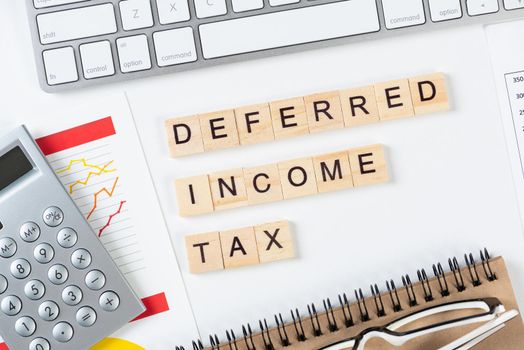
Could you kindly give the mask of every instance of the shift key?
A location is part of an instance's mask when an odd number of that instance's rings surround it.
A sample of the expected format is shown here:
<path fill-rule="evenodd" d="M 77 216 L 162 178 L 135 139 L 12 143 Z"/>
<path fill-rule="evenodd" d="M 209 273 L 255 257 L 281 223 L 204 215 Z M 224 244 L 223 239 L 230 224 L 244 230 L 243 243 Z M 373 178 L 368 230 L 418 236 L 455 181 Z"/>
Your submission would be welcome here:
<path fill-rule="evenodd" d="M 37 21 L 40 38 L 40 42 L 45 45 L 60 42 L 103 35 L 113 33 L 117 31 L 114 9 L 112 4 L 99 5 L 42 14 L 37 16 Z"/>

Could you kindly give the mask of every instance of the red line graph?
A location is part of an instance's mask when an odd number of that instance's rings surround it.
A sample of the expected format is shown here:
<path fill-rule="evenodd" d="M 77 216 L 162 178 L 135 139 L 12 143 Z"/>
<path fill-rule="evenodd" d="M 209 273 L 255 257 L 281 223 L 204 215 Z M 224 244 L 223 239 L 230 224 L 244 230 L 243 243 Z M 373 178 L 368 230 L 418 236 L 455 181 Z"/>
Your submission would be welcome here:
<path fill-rule="evenodd" d="M 105 187 L 99 191 L 94 194 L 94 203 L 92 208 L 87 217 L 88 221 L 92 215 L 97 208 L 98 202 L 98 196 L 103 193 L 105 193 L 110 197 L 112 197 L 115 191 L 117 183 L 118 183 L 119 178 L 118 176 L 115 180 L 111 190 L 109 190 Z"/>
<path fill-rule="evenodd" d="M 105 229 L 107 229 L 110 225 L 114 217 L 121 213 L 123 206 L 126 202 L 127 201 L 121 201 L 119 207 L 117 211 L 109 216 L 109 218 L 106 224 L 99 230 L 98 237 L 100 237 Z"/>

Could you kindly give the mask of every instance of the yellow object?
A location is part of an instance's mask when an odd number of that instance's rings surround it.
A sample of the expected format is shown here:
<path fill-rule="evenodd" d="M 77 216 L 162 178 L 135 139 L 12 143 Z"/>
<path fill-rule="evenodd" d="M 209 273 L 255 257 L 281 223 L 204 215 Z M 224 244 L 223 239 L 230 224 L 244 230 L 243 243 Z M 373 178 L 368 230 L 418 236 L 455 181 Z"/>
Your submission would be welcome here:
<path fill-rule="evenodd" d="M 106 338 L 92 347 L 90 350 L 145 350 L 144 348 L 128 341 L 115 338 Z"/>

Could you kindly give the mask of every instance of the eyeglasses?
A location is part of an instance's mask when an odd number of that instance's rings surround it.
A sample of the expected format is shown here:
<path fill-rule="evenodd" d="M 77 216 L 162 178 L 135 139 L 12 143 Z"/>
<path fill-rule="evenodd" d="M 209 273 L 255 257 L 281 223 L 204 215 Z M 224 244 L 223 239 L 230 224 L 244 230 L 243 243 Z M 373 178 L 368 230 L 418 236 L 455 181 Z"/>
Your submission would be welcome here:
<path fill-rule="evenodd" d="M 518 315 L 518 312 L 514 310 L 507 312 L 501 302 L 495 298 L 485 298 L 447 303 L 428 308 L 411 314 L 381 327 L 374 327 L 366 329 L 356 336 L 334 343 L 318 350 L 364 350 L 366 343 L 372 339 L 379 338 L 394 346 L 401 346 L 413 339 L 426 335 L 449 329 L 477 323 L 485 322 L 483 325 L 470 332 L 439 350 L 464 350 L 469 349 L 480 342 L 503 328 L 505 323 Z"/>

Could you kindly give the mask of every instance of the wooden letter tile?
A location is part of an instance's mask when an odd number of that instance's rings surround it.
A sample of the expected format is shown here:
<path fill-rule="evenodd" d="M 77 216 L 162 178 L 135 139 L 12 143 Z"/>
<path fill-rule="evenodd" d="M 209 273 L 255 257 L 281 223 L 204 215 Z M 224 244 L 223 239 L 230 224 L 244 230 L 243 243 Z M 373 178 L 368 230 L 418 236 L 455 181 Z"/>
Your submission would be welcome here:
<path fill-rule="evenodd" d="M 407 79 L 398 80 L 374 84 L 376 97 L 380 118 L 383 121 L 415 116 L 414 115 L 409 84 Z"/>
<path fill-rule="evenodd" d="M 318 193 L 312 158 L 304 158 L 283 162 L 278 164 L 281 184 L 284 198 L 289 199 Z"/>
<path fill-rule="evenodd" d="M 175 187 L 179 211 L 179 215 L 184 217 L 203 214 L 213 212 L 214 210 L 213 202 L 209 184 L 209 180 L 207 175 L 203 175 L 175 180 Z"/>
<path fill-rule="evenodd" d="M 278 222 L 260 225 L 254 227 L 257 244 L 260 263 L 266 263 L 286 259 L 290 259 L 295 257 L 295 252 L 292 234 L 290 229 L 289 222 L 285 221 Z"/>
<path fill-rule="evenodd" d="M 304 100 L 301 96 L 300 98 L 296 98 L 272 102 L 270 103 L 270 107 L 274 133 L 275 139 L 279 139 L 307 134 L 309 133 L 307 117 L 304 104 Z"/>
<path fill-rule="evenodd" d="M 178 157 L 193 154 L 204 152 L 203 142 L 201 132 L 199 120 L 197 116 L 190 117 L 169 119 L 165 123 L 166 131 L 170 153 L 171 157 Z"/>
<path fill-rule="evenodd" d="M 387 182 L 389 179 L 386 160 L 385 161 L 384 146 L 377 144 L 348 150 L 351 169 L 355 186 L 362 186 Z"/>
<path fill-rule="evenodd" d="M 213 201 L 215 210 L 219 210 L 235 208 L 248 205 L 248 202 L 245 181 L 242 169 L 234 169 L 231 170 L 210 174 L 209 179 Z"/>
<path fill-rule="evenodd" d="M 376 99 L 374 87 L 372 86 L 367 86 L 365 87 L 349 89 L 340 91 L 340 96 L 343 114 L 346 127 L 350 127 L 374 123 L 379 122 L 380 120 Z"/>
<path fill-rule="evenodd" d="M 186 236 L 185 240 L 190 272 L 194 274 L 224 269 L 223 257 L 219 234 L 218 232 L 213 232 L 211 233 L 199 234 L 190 236 Z"/>
<path fill-rule="evenodd" d="M 278 201 L 283 199 L 282 191 L 279 172 L 276 164 L 272 164 L 258 167 L 244 169 L 244 173 L 249 205 Z"/>
<path fill-rule="evenodd" d="M 414 109 L 416 115 L 430 113 L 432 113 L 449 110 L 449 100 L 446 85 L 446 79 L 444 74 L 440 73 L 433 74 L 415 77 L 409 79 Z"/>
<path fill-rule="evenodd" d="M 340 101 L 340 95 L 337 91 L 311 95 L 304 98 L 310 133 L 325 131 L 333 129 L 344 128 L 344 123 Z"/>
<path fill-rule="evenodd" d="M 221 242 L 224 265 L 226 269 L 250 265 L 258 264 L 259 260 L 256 240 L 253 227 L 244 228 L 220 232 L 220 240 Z"/>
<path fill-rule="evenodd" d="M 257 105 L 242 107 L 235 110 L 236 122 L 238 130 L 240 142 L 243 145 L 259 143 L 274 140 L 274 136 L 271 116 L 269 106 L 269 104 L 260 104 Z"/>
<path fill-rule="evenodd" d="M 239 140 L 234 110 L 227 110 L 225 111 L 210 113 L 199 116 L 203 142 L 205 151 L 211 151 L 240 145 L 239 144 Z"/>
<path fill-rule="evenodd" d="M 349 160 L 348 153 L 346 152 L 339 152 L 318 156 L 313 158 L 313 162 L 315 170 L 318 192 L 321 193 L 332 191 L 340 190 L 353 187 L 353 182 Z"/>

